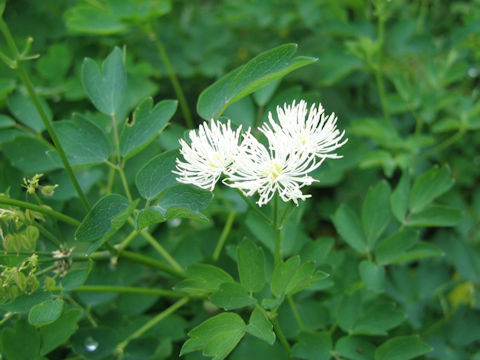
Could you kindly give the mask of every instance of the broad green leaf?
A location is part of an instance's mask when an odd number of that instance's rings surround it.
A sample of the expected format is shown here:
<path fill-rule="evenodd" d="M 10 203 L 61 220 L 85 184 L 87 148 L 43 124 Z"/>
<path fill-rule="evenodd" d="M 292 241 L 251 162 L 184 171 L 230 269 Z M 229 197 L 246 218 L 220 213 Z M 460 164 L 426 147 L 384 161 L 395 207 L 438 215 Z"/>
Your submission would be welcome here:
<path fill-rule="evenodd" d="M 274 81 L 279 79 L 294 70 L 310 64 L 318 60 L 310 57 L 298 57 L 292 58 L 297 48 L 297 44 L 286 44 L 262 53 L 244 65 L 227 74 L 203 91 L 200 95 L 197 105 L 197 111 L 201 117 L 207 120 L 214 118 L 218 118 L 229 105 L 254 92 Z"/>
<path fill-rule="evenodd" d="M 376 265 L 366 259 L 359 264 L 359 270 L 360 276 L 367 289 L 375 293 L 379 293 L 383 292 L 384 288 L 385 278 L 385 270 L 382 266 Z"/>
<path fill-rule="evenodd" d="M 248 291 L 257 292 L 261 291 L 264 288 L 266 280 L 265 267 L 265 257 L 262 248 L 256 246 L 254 242 L 246 238 L 241 242 L 237 248 L 237 266 L 239 274 L 240 282 Z"/>
<path fill-rule="evenodd" d="M 13 166 L 27 173 L 36 173 L 47 172 L 64 167 L 63 166 L 57 152 L 45 142 L 38 139 L 26 136 L 18 136 L 13 141 L 6 143 L 2 146 L 2 151 L 9 160 Z"/>
<path fill-rule="evenodd" d="M 408 219 L 407 226 L 432 226 L 445 227 L 454 226 L 458 224 L 462 218 L 462 211 L 447 206 L 437 205 L 433 205 L 426 208 L 419 212 L 414 214 Z"/>
<path fill-rule="evenodd" d="M 6 115 L 2 114 L 0 114 L 0 129 L 8 128 L 13 126 L 15 123 L 15 121 L 13 119 Z"/>
<path fill-rule="evenodd" d="M 353 330 L 353 333 L 357 334 L 378 335 L 387 335 L 388 330 L 397 326 L 403 322 L 405 318 L 405 314 L 401 310 L 397 309 L 395 303 L 391 302 L 388 303 L 384 302 L 383 303 L 379 303 L 372 306 L 366 311 L 364 315 L 360 317 Z"/>
<path fill-rule="evenodd" d="M 417 231 L 405 230 L 392 235 L 384 240 L 377 246 L 376 251 L 376 258 L 377 262 L 381 265 L 385 265 L 393 263 L 403 256 L 407 254 L 407 251 L 411 248 L 417 243 L 419 239 L 419 235 Z"/>
<path fill-rule="evenodd" d="M 137 228 L 140 229 L 174 218 L 188 218 L 204 222 L 209 220 L 199 211 L 207 208 L 213 196 L 211 192 L 189 185 L 179 184 L 168 188 L 157 204 L 141 211 L 137 214 L 136 223 Z"/>
<path fill-rule="evenodd" d="M 76 116 L 73 120 L 55 121 L 53 125 L 69 161 L 70 165 L 74 166 L 81 165 L 90 165 L 104 162 L 110 154 L 110 144 L 104 132 L 98 127 L 87 119 Z"/>
<path fill-rule="evenodd" d="M 275 266 L 272 276 L 271 283 L 270 285 L 273 296 L 279 297 L 283 296 L 286 292 L 290 281 L 295 274 L 300 263 L 300 258 L 298 255 L 290 258 L 286 262 L 281 262 Z"/>
<path fill-rule="evenodd" d="M 271 345 L 275 342 L 276 337 L 273 328 L 272 324 L 266 316 L 263 311 L 262 311 L 257 308 L 255 308 L 252 313 L 250 317 L 249 322 L 245 329 L 251 335 L 255 336 Z"/>
<path fill-rule="evenodd" d="M 385 181 L 381 181 L 378 185 L 369 190 L 362 206 L 362 221 L 366 238 L 370 248 L 373 248 L 378 238 L 382 234 L 389 222 L 391 217 L 390 206 L 390 198 L 391 192 L 389 184 Z"/>
<path fill-rule="evenodd" d="M 61 299 L 56 299 L 54 300 L 48 300 L 32 307 L 29 312 L 28 319 L 31 324 L 36 326 L 40 326 L 47 325 L 53 322 L 59 318 L 63 310 L 64 305 L 64 301 Z"/>
<path fill-rule="evenodd" d="M 282 79 L 278 79 L 256 91 L 253 95 L 256 104 L 260 106 L 265 106 L 271 98 L 275 92 L 279 85 Z"/>
<path fill-rule="evenodd" d="M 360 292 L 356 291 L 355 293 L 351 294 L 344 294 L 341 299 L 338 305 L 336 313 L 336 317 L 339 325 L 342 330 L 346 332 L 350 332 L 354 326 L 358 319 L 361 305 L 361 301 Z"/>
<path fill-rule="evenodd" d="M 234 313 L 221 313 L 205 321 L 193 329 L 188 333 L 189 339 L 183 345 L 180 352 L 180 356 L 195 351 L 203 350 L 203 355 L 211 357 L 215 360 L 222 360 L 232 351 L 243 337 L 245 333 L 245 324 L 241 317 Z"/>
<path fill-rule="evenodd" d="M 445 255 L 445 253 L 435 245 L 431 243 L 423 242 L 419 242 L 409 249 L 406 254 L 401 254 L 390 263 L 403 263 L 417 260 L 422 259 L 436 257 L 440 257 Z"/>
<path fill-rule="evenodd" d="M 64 291 L 74 290 L 76 288 L 83 285 L 87 279 L 89 274 L 92 269 L 93 264 L 93 260 L 89 259 L 89 261 L 74 262 L 68 270 L 68 271 L 62 279 L 61 283 Z"/>
<path fill-rule="evenodd" d="M 79 196 L 78 195 L 66 171 L 62 170 L 49 175 L 50 184 L 59 184 L 58 188 L 55 189 L 55 193 L 52 198 L 57 201 L 61 201 L 62 202 Z M 86 167 L 74 171 L 76 177 L 84 193 L 88 193 L 95 183 L 96 183 L 102 178 L 104 173 L 101 169 L 93 167 Z"/>
<path fill-rule="evenodd" d="M 345 241 L 353 248 L 360 253 L 366 253 L 368 248 L 367 247 L 367 242 L 360 220 L 355 212 L 349 207 L 345 204 L 341 204 L 333 216 L 332 220 L 337 230 Z"/>
<path fill-rule="evenodd" d="M 67 309 L 55 322 L 40 328 L 41 344 L 41 349 L 40 351 L 41 355 L 45 355 L 65 342 L 78 328 L 78 322 L 83 312 L 77 308 Z"/>
<path fill-rule="evenodd" d="M 146 147 L 167 125 L 169 121 L 176 111 L 178 102 L 173 100 L 164 100 L 158 103 L 153 108 L 153 98 L 147 98 L 136 108 L 131 121 L 126 123 L 120 136 L 120 143 L 121 155 L 128 159 Z"/>
<path fill-rule="evenodd" d="M 421 211 L 436 198 L 451 188 L 455 182 L 451 177 L 451 172 L 449 166 L 444 166 L 441 168 L 435 166 L 418 177 L 413 184 L 409 197 L 409 208 L 412 213 L 417 213 Z"/>
<path fill-rule="evenodd" d="M 176 290 L 196 294 L 204 294 L 211 293 L 217 290 L 222 283 L 230 282 L 230 283 L 235 281 L 228 273 L 221 269 L 212 265 L 202 264 L 196 264 L 191 266 L 186 270 L 187 278 L 179 283 L 173 288 Z"/>
<path fill-rule="evenodd" d="M 45 126 L 33 102 L 30 98 L 19 91 L 16 91 L 9 96 L 7 104 L 10 111 L 15 117 L 18 121 L 32 129 L 37 132 L 41 132 L 45 130 Z M 40 99 L 41 105 L 50 122 L 52 120 L 52 113 L 46 102 L 42 99 Z"/>
<path fill-rule="evenodd" d="M 329 332 L 316 333 L 312 332 L 305 332 L 300 334 L 298 341 L 292 348 L 292 355 L 296 358 L 311 360 L 328 360 L 331 358 L 332 342 Z"/>
<path fill-rule="evenodd" d="M 421 341 L 419 337 L 415 335 L 411 335 L 409 336 L 400 336 L 389 339 L 377 348 L 375 352 L 375 360 L 409 360 L 425 354 L 433 350 L 432 347 Z"/>
<path fill-rule="evenodd" d="M 2 353 L 7 359 L 18 360 L 31 360 L 39 358 L 40 342 L 40 338 L 38 333 L 34 327 L 21 318 L 15 322 L 14 328 L 5 328 L 1 335 L 2 349 Z"/>
<path fill-rule="evenodd" d="M 408 203 L 410 187 L 410 178 L 408 170 L 404 170 L 397 186 L 390 197 L 390 201 L 392 212 L 398 221 L 403 222 L 405 218 L 408 208 Z"/>
<path fill-rule="evenodd" d="M 336 344 L 335 347 L 336 352 L 343 358 L 351 360 L 369 360 L 373 359 L 375 348 L 376 347 L 364 338 L 360 336 L 355 335 L 346 336 L 339 339 Z"/>
<path fill-rule="evenodd" d="M 9 302 L 4 304 L 0 304 L 0 309 L 4 311 L 17 312 L 26 312 L 30 310 L 34 306 L 52 298 L 52 294 L 48 292 L 42 291 L 37 291 L 31 294 L 23 294 L 17 297 L 13 300 Z"/>
<path fill-rule="evenodd" d="M 176 182 L 176 175 L 172 173 L 176 166 L 176 159 L 178 156 L 178 150 L 172 150 L 161 154 L 153 158 L 142 168 L 138 172 L 136 176 L 135 182 L 140 195 L 147 200 L 151 200 L 154 198 L 167 188 L 175 184 Z"/>
<path fill-rule="evenodd" d="M 76 241 L 93 242 L 107 236 L 111 236 L 118 228 L 111 225 L 116 216 L 120 214 L 129 207 L 130 203 L 125 197 L 117 194 L 109 194 L 101 198 L 92 208 L 83 220 L 75 234 Z"/>
<path fill-rule="evenodd" d="M 49 47 L 45 55 L 43 55 L 38 59 L 37 64 L 37 69 L 40 74 L 46 79 L 57 82 L 63 80 L 67 72 L 71 65 L 73 54 L 65 43 L 57 43 L 59 44 L 54 44 Z"/>
<path fill-rule="evenodd" d="M 96 35 L 104 35 L 120 33 L 125 31 L 128 27 L 115 16 L 110 9 L 86 4 L 83 4 L 67 10 L 64 15 L 66 24 L 69 29 L 74 32 Z"/>
<path fill-rule="evenodd" d="M 123 58 L 124 54 L 120 48 L 116 47 L 113 50 L 103 62 L 101 70 L 95 61 L 89 58 L 85 59 L 82 66 L 82 84 L 88 96 L 97 109 L 103 113 L 111 116 L 115 114 L 121 103 L 125 91 L 126 81 L 126 72 Z"/>
<path fill-rule="evenodd" d="M 314 262 L 309 261 L 300 265 L 288 283 L 285 292 L 286 294 L 290 294 L 292 295 L 302 290 L 307 288 L 316 283 L 329 277 L 330 275 L 320 270 L 315 270 L 316 267 Z"/>
<path fill-rule="evenodd" d="M 170 0 L 124 0 L 120 1 L 114 0 L 107 0 L 109 7 L 114 15 L 119 19 L 128 19 L 137 22 L 155 18 L 166 14 L 170 12 L 171 8 Z"/>
<path fill-rule="evenodd" d="M 226 310 L 231 310 L 240 308 L 248 306 L 253 304 L 257 301 L 249 295 L 247 290 L 241 285 L 235 282 L 225 282 L 220 285 L 217 291 L 213 293 L 210 299 L 216 305 Z"/>

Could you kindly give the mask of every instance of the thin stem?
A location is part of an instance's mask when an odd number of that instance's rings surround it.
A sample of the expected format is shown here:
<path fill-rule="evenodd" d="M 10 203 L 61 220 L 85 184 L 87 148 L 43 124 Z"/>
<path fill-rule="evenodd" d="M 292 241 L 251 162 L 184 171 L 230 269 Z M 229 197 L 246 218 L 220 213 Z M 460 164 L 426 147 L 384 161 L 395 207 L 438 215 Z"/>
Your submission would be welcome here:
<path fill-rule="evenodd" d="M 98 327 L 98 324 L 93 317 L 91 313 L 90 308 L 85 308 L 72 298 L 71 296 L 65 295 L 65 298 L 71 302 L 74 305 L 78 307 L 84 311 L 88 320 L 94 328 Z"/>
<path fill-rule="evenodd" d="M 450 137 L 445 140 L 441 143 L 436 146 L 423 154 L 421 157 L 423 158 L 427 158 L 434 154 L 443 150 L 457 141 L 462 137 L 465 132 L 464 128 L 460 128 L 459 131 L 454 134 Z"/>
<path fill-rule="evenodd" d="M 228 236 L 231 230 L 236 214 L 236 212 L 232 211 L 231 210 L 228 216 L 228 217 L 221 234 L 217 243 L 217 245 L 213 254 L 213 259 L 215 262 L 218 261 L 220 255 L 223 247 Z"/>
<path fill-rule="evenodd" d="M 115 114 L 111 115 L 113 130 L 117 161 L 117 165 L 114 167 L 118 170 L 127 199 L 131 202 L 133 201 L 131 194 L 125 174 L 123 169 L 124 165 L 121 153 L 117 122 Z"/>
<path fill-rule="evenodd" d="M 108 194 L 112 193 L 112 190 L 114 181 L 115 173 L 115 169 L 114 167 L 110 167 L 108 177 L 107 187 L 106 192 Z"/>
<path fill-rule="evenodd" d="M 39 271 L 34 273 L 35 276 L 40 276 L 52 271 L 56 269 L 57 267 L 56 263 L 55 265 L 52 265 Z"/>
<path fill-rule="evenodd" d="M 305 331 L 307 329 L 306 328 L 297 309 L 294 301 L 292 296 L 288 294 L 287 299 L 289 304 L 296 321 L 301 331 Z"/>
<path fill-rule="evenodd" d="M 257 206 L 247 197 L 238 189 L 236 189 L 236 190 L 242 198 L 250 207 L 253 211 L 254 211 L 260 216 L 268 223 L 266 224 L 272 225 L 273 223 L 271 219 L 261 211 L 259 210 L 258 206 Z"/>
<path fill-rule="evenodd" d="M 281 253 L 281 246 L 280 231 L 278 221 L 278 194 L 274 194 L 273 205 L 273 220 L 274 240 L 274 244 L 275 248 L 274 251 L 274 261 L 275 265 L 276 265 L 280 264 L 282 260 Z"/>
<path fill-rule="evenodd" d="M 118 166 L 118 169 L 121 179 L 127 199 L 131 202 L 133 201 L 133 199 L 129 188 L 127 179 L 126 178 L 125 173 L 123 169 L 123 164 L 122 166 Z"/>
<path fill-rule="evenodd" d="M 285 222 L 288 220 L 295 210 L 295 206 L 290 202 L 288 202 L 287 205 L 284 210 L 280 220 L 279 226 L 278 226 L 280 230 L 283 228 Z"/>
<path fill-rule="evenodd" d="M 117 246 L 118 252 L 121 253 L 135 238 L 141 231 L 139 230 L 133 230 L 122 243 Z"/>
<path fill-rule="evenodd" d="M 151 234 L 144 230 L 143 231 L 142 229 L 141 234 L 160 255 L 162 255 L 167 262 L 174 268 L 179 272 L 183 274 L 184 272 L 183 268 L 182 267 L 166 250 L 161 244 L 156 241 L 156 240 Z"/>
<path fill-rule="evenodd" d="M 130 341 L 141 336 L 146 332 L 152 328 L 161 321 L 176 311 L 188 302 L 190 298 L 186 297 L 179 300 L 153 318 L 140 328 L 132 334 L 125 339 L 125 340 L 116 346 L 116 352 L 121 355 L 123 351 Z"/>
<path fill-rule="evenodd" d="M 16 46 L 12 36 L 8 27 L 4 20 L 0 17 L 0 30 L 5 38 L 9 48 L 15 59 L 15 68 L 18 74 L 25 86 L 29 95 L 49 134 L 54 144 L 66 171 L 72 182 L 72 183 L 80 198 L 82 203 L 87 211 L 90 210 L 90 205 L 77 180 L 72 168 L 69 163 L 65 153 L 51 122 L 45 112 L 35 91 L 34 87 L 27 74 L 23 68 L 22 63 L 23 59 Z"/>
<path fill-rule="evenodd" d="M 287 355 L 290 356 L 291 350 L 290 345 L 287 340 L 283 333 L 278 322 L 278 320 L 275 316 L 275 318 L 271 319 L 272 324 L 275 332 L 280 342 L 284 347 L 287 352 Z"/>
<path fill-rule="evenodd" d="M 184 293 L 176 292 L 169 290 L 159 289 L 155 289 L 142 287 L 120 286 L 96 285 L 84 285 L 71 290 L 69 291 L 76 292 L 102 292 L 125 293 L 129 293 L 150 295 L 159 296 L 170 298 L 180 298 L 191 297 Z M 51 290 L 56 291 L 61 291 L 64 290 L 60 287 L 56 287 Z"/>
<path fill-rule="evenodd" d="M 185 275 L 183 271 L 179 271 L 179 270 L 162 262 L 152 258 L 132 252 L 124 250 L 116 255 L 121 258 L 156 269 L 180 279 L 184 279 Z M 85 256 L 73 256 L 73 260 L 88 260 L 88 258 L 95 260 L 107 260 L 111 258 L 111 255 L 109 251 L 92 253 L 89 257 Z"/>
<path fill-rule="evenodd" d="M 61 221 L 77 227 L 81 224 L 81 222 L 71 217 L 55 211 L 49 208 L 45 207 L 18 200 L 7 198 L 0 195 L 0 204 L 5 204 L 19 207 L 32 210 L 52 217 L 57 219 Z"/>
<path fill-rule="evenodd" d="M 188 128 L 194 128 L 194 125 L 191 113 L 187 102 L 181 86 L 169 59 L 163 44 L 159 38 L 156 33 L 152 28 L 151 23 L 149 23 L 145 26 L 144 30 L 156 46 L 166 70 L 176 95 L 179 101 L 180 105 L 186 124 Z"/>
<path fill-rule="evenodd" d="M 0 326 L 1 326 L 7 322 L 13 317 L 17 314 L 14 312 L 7 312 L 0 321 Z"/>

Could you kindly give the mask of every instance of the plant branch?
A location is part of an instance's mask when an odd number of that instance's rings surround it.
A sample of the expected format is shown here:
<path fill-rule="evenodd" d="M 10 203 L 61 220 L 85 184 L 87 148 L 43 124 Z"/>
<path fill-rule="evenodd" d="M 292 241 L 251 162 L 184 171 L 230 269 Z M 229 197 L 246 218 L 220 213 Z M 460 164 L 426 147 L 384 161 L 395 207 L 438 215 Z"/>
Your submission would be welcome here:
<path fill-rule="evenodd" d="M 5 204 L 19 207 L 32 210 L 52 217 L 57 219 L 61 221 L 77 227 L 81 224 L 81 222 L 71 217 L 58 212 L 46 207 L 41 206 L 22 201 L 8 198 L 6 197 L 0 196 L 0 204 Z"/>
<path fill-rule="evenodd" d="M 215 262 L 219 259 L 222 249 L 229 234 L 235 218 L 236 214 L 236 212 L 232 211 L 230 211 L 226 222 L 221 234 L 217 243 L 217 245 L 213 254 L 213 259 Z"/>
<path fill-rule="evenodd" d="M 273 223 L 271 219 L 261 211 L 259 209 L 255 204 L 238 189 L 235 189 L 246 203 L 248 204 L 250 208 L 254 211 L 260 216 L 271 226 Z"/>

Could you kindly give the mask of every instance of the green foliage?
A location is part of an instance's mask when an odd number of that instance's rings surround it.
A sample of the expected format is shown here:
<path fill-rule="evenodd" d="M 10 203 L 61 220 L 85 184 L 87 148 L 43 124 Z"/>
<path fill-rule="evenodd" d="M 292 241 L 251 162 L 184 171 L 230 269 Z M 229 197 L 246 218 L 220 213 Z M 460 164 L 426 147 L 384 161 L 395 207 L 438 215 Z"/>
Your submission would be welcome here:
<path fill-rule="evenodd" d="M 467 2 L 349 1 L 245 1 L 175 2 L 170 0 L 0 1 L 0 328 L 0 357 L 7 360 L 84 359 L 90 360 L 227 359 L 344 359 L 349 360 L 480 359 L 480 319 L 478 281 L 480 277 L 480 201 L 478 156 L 480 143 L 479 42 L 480 10 Z M 326 157 L 312 175 L 316 181 L 301 191 L 312 196 L 295 205 L 281 201 L 256 207 L 257 195 L 245 198 L 219 180 L 213 192 L 176 181 L 177 159 L 182 159 L 178 140 L 206 120 L 214 118 L 249 130 L 264 144 L 266 139 L 256 128 L 276 117 L 276 109 L 304 99 L 310 105 L 321 102 L 327 116 L 333 111 L 349 142 Z"/>

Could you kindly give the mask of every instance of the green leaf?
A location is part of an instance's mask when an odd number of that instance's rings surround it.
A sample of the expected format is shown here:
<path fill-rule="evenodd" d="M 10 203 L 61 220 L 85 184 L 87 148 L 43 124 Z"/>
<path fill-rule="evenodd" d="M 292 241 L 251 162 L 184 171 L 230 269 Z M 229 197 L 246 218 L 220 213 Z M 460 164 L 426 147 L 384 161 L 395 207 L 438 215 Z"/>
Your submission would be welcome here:
<path fill-rule="evenodd" d="M 451 172 L 449 166 L 444 166 L 441 168 L 435 166 L 416 179 L 412 187 L 409 198 L 409 207 L 412 213 L 417 213 L 422 210 L 436 198 L 453 187 L 454 181 L 451 177 Z"/>
<path fill-rule="evenodd" d="M 116 194 L 110 194 L 103 197 L 95 203 L 78 228 L 75 233 L 75 239 L 78 241 L 91 242 L 108 237 L 118 230 L 118 226 L 113 226 L 112 223 L 115 219 L 116 216 L 120 214 L 130 206 L 130 202 L 123 196 Z"/>
<path fill-rule="evenodd" d="M 175 290 L 182 291 L 194 294 L 207 294 L 216 291 L 222 283 L 229 282 L 234 282 L 233 278 L 228 273 L 221 269 L 212 265 L 202 264 L 196 264 L 191 266 L 186 270 L 187 278 L 179 283 L 174 287 Z"/>
<path fill-rule="evenodd" d="M 445 255 L 445 253 L 435 245 L 430 243 L 424 242 L 419 242 L 409 249 L 407 253 L 399 255 L 392 263 L 403 263 L 417 260 L 422 259 L 436 257 L 440 257 Z"/>
<path fill-rule="evenodd" d="M 29 312 L 28 319 L 31 324 L 37 326 L 41 326 L 49 324 L 53 322 L 59 318 L 63 310 L 64 305 L 64 301 L 61 299 L 56 299 L 54 300 L 48 300 L 32 307 Z"/>
<path fill-rule="evenodd" d="M 126 72 L 123 58 L 124 52 L 116 46 L 102 64 L 101 70 L 96 62 L 89 58 L 85 59 L 82 66 L 82 80 L 83 86 L 88 96 L 97 109 L 101 112 L 107 115 L 113 116 L 120 105 L 125 91 L 126 81 Z"/>
<path fill-rule="evenodd" d="M 0 304 L 0 309 L 4 311 L 17 312 L 25 312 L 30 310 L 34 306 L 40 303 L 52 298 L 52 294 L 48 292 L 42 291 L 37 291 L 31 294 L 23 294 L 17 297 L 13 300 L 5 304 Z"/>
<path fill-rule="evenodd" d="M 379 293 L 383 292 L 384 288 L 385 278 L 385 269 L 381 266 L 376 265 L 369 261 L 365 260 L 359 264 L 359 270 L 360 276 L 367 289 L 375 293 Z"/>
<path fill-rule="evenodd" d="M 392 235 L 384 240 L 377 246 L 376 253 L 376 258 L 377 262 L 381 265 L 386 265 L 397 262 L 401 258 L 406 255 L 408 250 L 414 246 L 419 240 L 419 232 L 410 230 L 405 230 Z"/>
<path fill-rule="evenodd" d="M 9 95 L 7 102 L 8 107 L 11 113 L 16 117 L 18 121 L 32 129 L 37 132 L 41 132 L 45 130 L 45 126 L 33 102 L 30 98 L 19 91 L 15 91 L 15 92 Z M 40 99 L 40 103 L 49 121 L 52 121 L 52 113 L 46 102 L 42 99 Z"/>
<path fill-rule="evenodd" d="M 390 201 L 392 212 L 396 219 L 402 223 L 404 221 L 408 208 L 408 202 L 410 187 L 410 178 L 408 170 L 404 170 L 397 186 L 390 197 Z"/>
<path fill-rule="evenodd" d="M 337 342 L 335 348 L 336 352 L 343 358 L 351 360 L 369 360 L 373 359 L 375 348 L 375 346 L 360 336 L 353 336 L 351 335 L 340 338 Z"/>
<path fill-rule="evenodd" d="M 248 333 L 266 342 L 272 346 L 275 341 L 276 337 L 273 328 L 272 324 L 266 316 L 262 310 L 255 308 L 252 313 L 250 317 L 249 322 L 245 329 Z"/>
<path fill-rule="evenodd" d="M 18 360 L 34 360 L 38 358 L 40 346 L 40 338 L 38 333 L 35 328 L 22 319 L 20 319 L 15 322 L 14 328 L 6 328 L 2 333 L 1 341 L 2 343 L 2 353 L 7 359 Z"/>
<path fill-rule="evenodd" d="M 318 333 L 309 332 L 305 332 L 300 334 L 298 341 L 292 348 L 292 355 L 297 358 L 312 360 L 328 360 L 331 358 L 332 342 L 330 335 L 326 332 Z"/>
<path fill-rule="evenodd" d="M 89 274 L 92 269 L 93 265 L 93 260 L 89 259 L 88 261 L 76 262 L 73 263 L 66 274 L 61 281 L 62 287 L 64 291 L 68 291 L 76 289 L 78 287 L 83 285 L 87 279 Z"/>
<path fill-rule="evenodd" d="M 74 166 L 81 165 L 90 165 L 104 162 L 110 154 L 110 144 L 104 132 L 94 124 L 88 120 L 79 116 L 75 116 L 73 120 L 57 121 L 53 123 L 54 128 L 59 138 L 61 144 L 68 158 L 70 165 Z"/>
<path fill-rule="evenodd" d="M 133 156 L 147 146 L 165 128 L 169 121 L 176 111 L 178 102 L 173 100 L 164 100 L 158 103 L 153 108 L 153 98 L 147 98 L 134 110 L 132 121 L 126 123 L 120 136 L 120 143 L 121 155 L 127 159 Z"/>
<path fill-rule="evenodd" d="M 350 332 L 354 326 L 358 319 L 360 311 L 361 303 L 361 299 L 358 291 L 352 294 L 344 294 L 341 299 L 338 305 L 336 313 L 337 320 L 340 328 L 346 332 Z"/>
<path fill-rule="evenodd" d="M 171 2 L 168 0 L 125 0 L 121 1 L 113 0 L 108 0 L 108 5 L 115 16 L 120 19 L 131 20 L 137 22 L 159 17 L 170 12 L 171 8 Z"/>
<path fill-rule="evenodd" d="M 244 65 L 227 74 L 206 89 L 200 94 L 197 105 L 197 111 L 201 117 L 207 120 L 214 118 L 218 118 L 229 105 L 254 92 L 274 81 L 283 77 L 294 70 L 310 64 L 318 60 L 310 57 L 292 57 L 297 49 L 297 44 L 286 44 L 262 53 Z"/>
<path fill-rule="evenodd" d="M 278 79 L 256 91 L 253 95 L 256 104 L 260 106 L 265 106 L 269 101 L 275 92 L 279 85 L 282 79 Z"/>
<path fill-rule="evenodd" d="M 148 200 L 152 200 L 163 191 L 176 183 L 176 175 L 172 173 L 176 166 L 176 159 L 178 156 L 178 150 L 170 150 L 172 151 L 165 152 L 153 158 L 142 168 L 137 173 L 135 181 L 138 191 L 142 197 Z"/>
<path fill-rule="evenodd" d="M 114 15 L 110 9 L 102 7 L 84 4 L 71 8 L 66 11 L 64 16 L 67 27 L 74 32 L 90 34 L 95 35 L 99 34 L 104 35 L 120 33 L 126 31 L 127 26 L 123 23 Z"/>
<path fill-rule="evenodd" d="M 220 285 L 217 291 L 213 293 L 211 297 L 211 301 L 216 305 L 226 310 L 231 310 L 240 308 L 248 306 L 253 304 L 257 301 L 249 295 L 247 290 L 241 285 L 235 282 L 225 282 Z"/>
<path fill-rule="evenodd" d="M 2 146 L 2 151 L 9 160 L 13 166 L 27 173 L 41 173 L 59 169 L 63 167 L 57 152 L 50 146 L 38 139 L 27 136 L 18 136 L 13 141 L 6 143 Z"/>
<path fill-rule="evenodd" d="M 462 211 L 447 206 L 437 205 L 433 205 L 426 208 L 419 212 L 414 214 L 408 219 L 407 226 L 432 226 L 443 227 L 455 226 L 461 221 L 462 217 Z"/>
<path fill-rule="evenodd" d="M 195 351 L 203 350 L 203 355 L 213 357 L 213 360 L 222 360 L 232 351 L 243 337 L 245 333 L 245 324 L 241 317 L 234 313 L 221 313 L 207 320 L 191 330 L 188 334 L 190 338 L 183 344 L 180 352 L 180 356 Z"/>
<path fill-rule="evenodd" d="M 82 312 L 79 308 L 73 308 L 64 311 L 64 313 L 54 322 L 40 328 L 41 344 L 41 349 L 40 351 L 41 355 L 45 355 L 65 342 L 78 328 L 78 322 L 81 318 Z"/>
<path fill-rule="evenodd" d="M 15 121 L 13 119 L 6 115 L 2 114 L 0 114 L 0 129 L 3 129 L 11 127 L 15 124 Z"/>
<path fill-rule="evenodd" d="M 265 259 L 263 249 L 257 246 L 250 239 L 246 238 L 241 242 L 237 248 L 237 266 L 239 274 L 240 282 L 248 291 L 257 292 L 261 291 L 264 288 L 266 280 L 265 267 Z"/>
<path fill-rule="evenodd" d="M 375 352 L 375 360 L 382 360 L 386 359 L 391 360 L 407 360 L 412 359 L 427 353 L 434 349 L 419 339 L 419 337 L 415 335 L 409 336 L 400 336 L 392 338 L 388 340 L 377 348 Z"/>
<path fill-rule="evenodd" d="M 395 303 L 391 302 L 380 302 L 370 307 L 363 316 L 360 317 L 353 329 L 353 333 L 357 334 L 378 335 L 387 335 L 388 330 L 397 326 L 403 322 L 405 318 L 404 314 L 401 310 L 397 309 Z"/>
<path fill-rule="evenodd" d="M 330 275 L 320 270 L 315 271 L 316 266 L 313 261 L 309 261 L 300 265 L 297 269 L 292 277 L 288 283 L 286 288 L 285 293 L 292 295 L 302 290 L 307 288 L 316 283 L 327 278 Z"/>
<path fill-rule="evenodd" d="M 300 258 L 298 255 L 290 258 L 286 262 L 281 262 L 275 266 L 272 276 L 270 287 L 271 287 L 272 294 L 277 297 L 281 297 L 285 294 L 290 281 L 295 274 L 300 263 Z"/>
<path fill-rule="evenodd" d="M 349 207 L 345 204 L 341 204 L 333 216 L 332 220 L 337 230 L 345 241 L 353 248 L 360 253 L 367 253 L 367 241 L 363 231 L 362 226 L 358 217 L 356 213 Z"/>
<path fill-rule="evenodd" d="M 389 184 L 383 180 L 379 184 L 368 191 L 366 198 L 363 203 L 362 210 L 362 221 L 368 244 L 370 248 L 373 248 L 380 235 L 382 234 L 389 222 L 391 217 L 390 208 L 390 198 L 391 192 Z"/>

